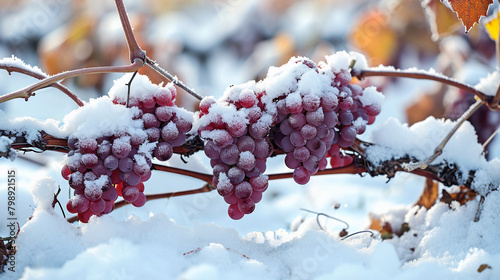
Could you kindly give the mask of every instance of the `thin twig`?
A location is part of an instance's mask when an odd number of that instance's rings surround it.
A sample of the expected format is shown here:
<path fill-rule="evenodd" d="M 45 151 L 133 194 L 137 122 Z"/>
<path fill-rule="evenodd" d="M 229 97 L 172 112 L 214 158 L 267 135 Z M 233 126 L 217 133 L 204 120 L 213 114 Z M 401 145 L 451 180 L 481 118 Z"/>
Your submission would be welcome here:
<path fill-rule="evenodd" d="M 376 76 L 401 77 L 406 78 L 421 79 L 438 81 L 438 82 L 462 89 L 475 95 L 483 101 L 487 103 L 491 102 L 491 97 L 471 86 L 462 83 L 447 77 L 439 75 L 433 75 L 428 73 L 418 72 L 390 70 L 377 70 L 363 69 L 365 70 L 353 71 L 353 75 L 360 79 L 365 77 Z"/>
<path fill-rule="evenodd" d="M 29 69 L 13 66 L 12 65 L 0 64 L 0 69 L 2 69 L 6 70 L 9 74 L 10 76 L 11 72 L 16 72 L 24 74 L 35 78 L 41 80 L 47 78 L 47 76 L 42 74 L 31 71 Z M 59 83 L 54 83 L 49 86 L 56 88 L 67 95 L 69 97 L 80 107 L 84 105 L 82 100 L 79 99 L 73 92 L 63 85 Z"/>
<path fill-rule="evenodd" d="M 463 123 L 475 112 L 482 106 L 485 102 L 481 100 L 477 100 L 474 104 L 472 104 L 469 108 L 457 121 L 457 122 L 453 128 L 446 136 L 442 141 L 435 149 L 433 154 L 430 158 L 423 162 L 411 163 L 405 165 L 404 167 L 409 171 L 414 170 L 418 168 L 423 169 L 427 168 L 435 159 L 441 155 L 445 146 L 454 134 Z"/>
<path fill-rule="evenodd" d="M 192 89 L 188 87 L 183 83 L 171 74 L 169 73 L 165 70 L 160 67 L 156 62 L 152 60 L 148 57 L 146 57 L 146 59 L 145 63 L 154 70 L 166 78 L 177 86 L 181 88 L 187 92 L 191 95 L 199 100 L 203 100 L 203 97 L 198 94 Z"/>
<path fill-rule="evenodd" d="M 499 108 L 500 96 L 500 82 L 497 91 L 495 95 L 491 101 L 490 106 L 494 108 Z M 497 39 L 495 40 L 496 46 L 496 52 L 498 64 L 498 67 L 500 67 L 500 36 L 497 36 Z M 499 24 L 498 28 L 500 28 L 500 22 L 499 20 Z"/>
<path fill-rule="evenodd" d="M 143 61 L 139 59 L 135 59 L 131 65 L 123 66 L 112 66 L 94 67 L 78 69 L 64 72 L 51 76 L 20 90 L 4 95 L 0 97 L 0 103 L 13 99 L 18 98 L 23 98 L 28 99 L 32 95 L 34 91 L 48 86 L 56 82 L 69 78 L 78 76 L 91 74 L 112 73 L 120 73 L 135 72 L 144 65 Z"/>
<path fill-rule="evenodd" d="M 153 164 L 152 167 L 153 170 L 157 170 L 178 174 L 188 176 L 199 179 L 209 184 L 213 183 L 212 182 L 213 175 L 209 174 L 201 173 L 193 171 L 178 168 L 161 165 L 157 164 Z"/>
<path fill-rule="evenodd" d="M 360 174 L 366 172 L 366 169 L 357 165 L 353 163 L 347 166 L 336 168 L 332 168 L 323 170 L 319 170 L 314 176 L 324 175 L 341 174 Z M 290 173 L 284 173 L 270 174 L 268 175 L 269 179 L 269 180 L 273 180 L 284 179 L 293 178 L 293 172 L 288 172 Z"/>
<path fill-rule="evenodd" d="M 493 139 L 500 131 L 500 126 L 483 144 L 482 146 L 483 150 L 483 154 L 486 150 L 486 147 Z"/>
<path fill-rule="evenodd" d="M 132 82 L 137 74 L 138 72 L 139 71 L 135 71 L 132 75 L 132 76 L 130 80 L 126 85 L 127 87 L 127 95 L 126 108 L 129 108 L 129 104 L 131 88 Z"/>

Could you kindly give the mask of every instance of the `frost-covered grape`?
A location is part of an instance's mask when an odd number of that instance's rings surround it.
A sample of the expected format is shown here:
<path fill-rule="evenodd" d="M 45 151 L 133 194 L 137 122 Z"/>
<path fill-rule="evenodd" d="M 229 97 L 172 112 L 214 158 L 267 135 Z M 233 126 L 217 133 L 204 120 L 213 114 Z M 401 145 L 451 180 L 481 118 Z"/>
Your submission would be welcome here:
<path fill-rule="evenodd" d="M 138 189 L 136 187 L 132 186 L 127 186 L 122 189 L 122 195 L 124 199 L 125 200 L 129 202 L 133 202 L 139 197 L 140 193 Z"/>
<path fill-rule="evenodd" d="M 154 151 L 154 155 L 158 160 L 162 161 L 166 161 L 172 157 L 173 153 L 173 149 L 171 145 L 169 143 L 165 142 L 160 142 L 162 143 L 159 143 Z"/>
<path fill-rule="evenodd" d="M 308 183 L 310 179 L 310 175 L 308 170 L 305 168 L 301 166 L 297 168 L 296 168 L 293 173 L 293 179 L 299 184 L 304 184 Z"/>
<path fill-rule="evenodd" d="M 237 220 L 241 219 L 244 215 L 239 209 L 237 204 L 231 204 L 228 209 L 228 213 L 229 217 L 235 220 Z"/>

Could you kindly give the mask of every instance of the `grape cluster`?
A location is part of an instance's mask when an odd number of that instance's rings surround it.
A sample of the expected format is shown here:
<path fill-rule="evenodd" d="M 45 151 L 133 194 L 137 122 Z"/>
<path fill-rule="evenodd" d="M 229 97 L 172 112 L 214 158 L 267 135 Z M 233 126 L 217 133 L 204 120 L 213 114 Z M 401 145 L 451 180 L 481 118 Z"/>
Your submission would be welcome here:
<path fill-rule="evenodd" d="M 219 101 L 207 97 L 200 103 L 200 120 L 199 135 L 206 140 L 205 153 L 211 160 L 214 176 L 214 184 L 219 192 L 230 205 L 229 214 L 232 219 L 239 219 L 254 210 L 254 204 L 261 199 L 261 187 L 257 184 L 267 187 L 267 178 L 263 173 L 265 169 L 265 159 L 271 155 L 273 146 L 279 148 L 286 154 L 285 161 L 286 166 L 294 170 L 293 177 L 298 184 L 306 184 L 317 171 L 326 168 L 329 156 L 332 167 L 341 167 L 353 162 L 352 156 L 344 154 L 340 149 L 350 147 L 354 142 L 357 134 L 362 134 L 380 111 L 383 95 L 373 87 L 363 88 L 355 84 L 351 84 L 350 64 L 355 60 L 364 67 L 366 62 L 360 54 L 340 52 L 328 57 L 317 65 L 305 57 L 295 57 L 282 67 L 271 67 L 266 78 L 258 82 L 251 81 L 244 84 L 230 87 Z M 259 150 L 261 144 L 266 149 Z"/>
<path fill-rule="evenodd" d="M 137 207 L 143 206 L 146 201 L 143 182 L 147 181 L 151 175 L 152 160 L 153 156 L 160 161 L 166 161 L 172 157 L 174 147 L 182 145 L 186 140 L 186 134 L 193 127 L 193 118 L 191 113 L 175 106 L 176 91 L 171 83 L 163 87 L 155 87 L 146 92 L 134 92 L 129 100 L 129 107 L 134 109 L 134 115 L 132 121 L 141 121 L 143 129 L 138 131 L 123 131 L 97 138 L 85 137 L 77 138 L 71 135 L 68 140 L 68 145 L 71 150 L 68 155 L 66 164 L 62 170 L 63 177 L 69 181 L 70 187 L 74 189 L 75 196 L 68 201 L 67 208 L 71 213 L 77 213 L 80 221 L 87 222 L 92 215 L 100 216 L 111 212 L 116 199 L 120 196 L 126 201 Z M 126 105 L 126 99 L 119 95 L 115 95 L 113 101 L 116 106 Z"/>
<path fill-rule="evenodd" d="M 74 137 L 68 138 L 68 145 L 71 150 L 68 154 L 67 163 L 62 170 L 63 177 L 68 180 L 70 186 L 74 191 L 74 197 L 69 200 L 66 206 L 69 212 L 77 213 L 80 221 L 87 222 L 92 215 L 99 215 L 111 213 L 115 201 L 119 195 L 129 202 L 138 207 L 144 205 L 146 198 L 139 185 L 144 181 L 148 180 L 151 175 L 151 163 L 150 156 L 142 152 L 140 146 L 146 138 L 123 135 L 101 137 L 97 139 L 89 138 L 78 139 Z M 114 185 L 125 186 L 122 190 Z"/>
<path fill-rule="evenodd" d="M 228 89 L 222 102 L 218 102 L 209 97 L 202 100 L 200 104 L 200 126 L 198 131 L 200 136 L 208 140 L 204 148 L 205 154 L 211 159 L 210 163 L 213 169 L 213 183 L 219 193 L 229 205 L 228 214 L 233 219 L 240 219 L 245 215 L 253 212 L 256 204 L 262 199 L 262 194 L 268 187 L 268 177 L 263 174 L 266 168 L 266 160 L 273 152 L 273 146 L 267 136 L 272 119 L 267 115 L 263 113 L 263 105 L 259 100 L 262 95 L 257 94 L 250 88 L 233 87 Z"/>

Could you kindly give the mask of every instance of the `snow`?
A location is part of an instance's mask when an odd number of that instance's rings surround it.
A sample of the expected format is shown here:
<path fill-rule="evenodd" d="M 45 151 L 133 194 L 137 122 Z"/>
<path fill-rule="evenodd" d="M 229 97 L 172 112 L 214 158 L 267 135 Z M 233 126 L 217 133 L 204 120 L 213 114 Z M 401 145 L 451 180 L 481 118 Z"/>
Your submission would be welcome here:
<path fill-rule="evenodd" d="M 456 123 L 449 120 L 436 119 L 432 117 L 428 117 L 427 119 L 410 127 L 406 124 L 401 124 L 397 119 L 391 118 L 384 123 L 379 129 L 372 134 L 374 143 L 380 144 L 367 149 L 367 158 L 375 163 L 379 163 L 394 158 L 402 157 L 407 154 L 421 161 L 425 160 L 433 154 L 434 150 Z M 475 170 L 487 163 L 482 153 L 482 145 L 477 142 L 477 137 L 474 129 L 469 122 L 464 122 L 443 149 L 443 153 L 432 164 L 443 163 L 445 159 L 450 163 L 456 163 L 463 173 L 469 170 Z M 467 149 L 463 149 L 464 145 Z"/>
<path fill-rule="evenodd" d="M 368 106 L 372 105 L 381 106 L 384 100 L 384 95 L 380 92 L 375 88 L 375 87 L 371 86 L 366 88 L 363 91 L 363 95 L 359 96 L 358 99 L 361 103 L 364 106 Z"/>
<path fill-rule="evenodd" d="M 32 66 L 27 64 L 22 60 L 13 55 L 9 58 L 4 58 L 0 59 L 0 65 L 2 65 L 8 67 L 16 67 L 25 70 L 29 72 L 33 72 L 37 74 L 39 74 L 43 76 L 47 76 L 47 74 L 43 72 L 40 68 L 36 66 Z"/>
<path fill-rule="evenodd" d="M 489 73 L 487 77 L 480 79 L 480 82 L 474 87 L 478 90 L 490 96 L 495 96 L 499 87 L 498 82 L 500 79 L 500 71 L 496 71 L 494 72 Z"/>

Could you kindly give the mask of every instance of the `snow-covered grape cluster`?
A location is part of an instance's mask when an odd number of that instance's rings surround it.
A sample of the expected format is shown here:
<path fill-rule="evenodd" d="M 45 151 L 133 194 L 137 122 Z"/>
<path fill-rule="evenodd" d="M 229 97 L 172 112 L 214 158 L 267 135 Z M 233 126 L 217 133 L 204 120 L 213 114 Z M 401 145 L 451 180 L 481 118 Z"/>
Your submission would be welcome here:
<path fill-rule="evenodd" d="M 179 108 L 175 105 L 176 89 L 172 84 L 168 84 L 164 87 L 151 85 L 148 79 L 140 76 L 140 85 L 147 85 L 140 90 L 132 90 L 129 102 L 129 110 L 133 110 L 132 122 L 140 122 L 142 129 L 109 133 L 104 130 L 100 137 L 80 137 L 70 136 L 68 140 L 68 146 L 71 150 L 68 155 L 67 162 L 62 171 L 63 177 L 69 181 L 70 187 L 74 189 L 75 196 L 68 201 L 67 208 L 71 213 L 77 213 L 80 221 L 87 222 L 92 215 L 100 216 L 111 212 L 116 199 L 120 196 L 126 201 L 137 207 L 143 206 L 146 201 L 143 182 L 147 181 L 151 175 L 152 160 L 153 156 L 160 161 L 166 161 L 172 157 L 174 147 L 184 144 L 187 132 L 191 130 L 193 123 L 192 114 L 183 109 Z M 116 107 L 126 105 L 127 97 L 121 86 L 109 92 Z"/>
<path fill-rule="evenodd" d="M 273 146 L 280 149 L 286 154 L 285 161 L 286 166 L 294 170 L 293 177 L 298 184 L 306 184 L 317 171 L 326 168 L 329 156 L 332 167 L 344 166 L 352 162 L 352 157 L 343 155 L 340 149 L 349 147 L 353 144 L 357 134 L 362 134 L 380 112 L 383 95 L 373 87 L 363 88 L 351 82 L 352 78 L 350 72 L 354 60 L 359 67 L 366 67 L 366 61 L 362 55 L 354 53 L 338 52 L 317 65 L 309 59 L 302 57 L 294 57 L 286 64 L 280 67 L 271 67 L 266 78 L 258 82 L 252 81 L 228 88 L 222 98 L 217 101 L 212 98 L 205 98 L 200 104 L 200 126 L 198 130 L 200 136 L 208 141 L 205 147 L 205 153 L 211 160 L 214 176 L 214 184 L 219 192 L 229 204 L 229 216 L 234 219 L 239 219 L 254 210 L 254 206 L 261 198 L 262 191 L 267 188 L 267 176 L 263 175 L 265 168 L 265 159 L 271 155 Z M 263 146 L 262 150 L 258 149 L 259 145 Z"/>
<path fill-rule="evenodd" d="M 256 204 L 262 199 L 262 193 L 268 188 L 268 177 L 262 174 L 266 168 L 266 160 L 273 152 L 273 147 L 268 137 L 269 125 L 264 125 L 271 120 L 267 114 L 263 114 L 263 104 L 259 100 L 261 96 L 256 94 L 253 90 L 242 87 L 234 87 L 227 89 L 225 101 L 218 102 L 209 97 L 202 100 L 200 104 L 200 123 L 199 132 L 200 136 L 208 140 L 204 148 L 205 153 L 211 160 L 211 165 L 213 169 L 213 183 L 219 193 L 229 205 L 228 212 L 229 216 L 234 219 L 240 219 L 245 215 L 253 212 Z"/>

